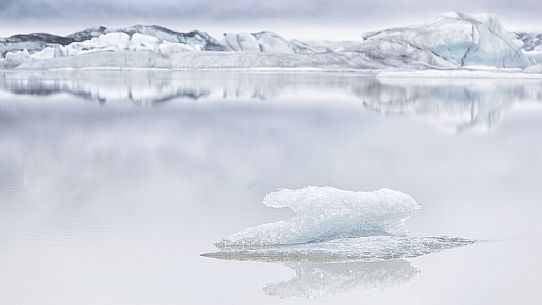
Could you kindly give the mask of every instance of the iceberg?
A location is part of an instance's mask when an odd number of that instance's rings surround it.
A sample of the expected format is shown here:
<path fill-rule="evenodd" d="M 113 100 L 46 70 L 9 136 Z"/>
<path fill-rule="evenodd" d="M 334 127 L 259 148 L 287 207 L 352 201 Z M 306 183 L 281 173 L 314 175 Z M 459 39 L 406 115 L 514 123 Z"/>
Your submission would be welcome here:
<path fill-rule="evenodd" d="M 495 15 L 487 14 L 471 15 L 452 12 L 443 14 L 431 22 L 415 26 L 397 28 L 366 34 L 364 38 L 364 42 L 352 48 L 354 50 L 366 53 L 372 58 L 385 64 L 398 67 L 409 66 L 417 66 L 449 68 L 457 68 L 470 65 L 489 66 L 500 68 L 523 68 L 531 64 L 529 60 L 521 51 L 522 43 L 506 30 Z"/>
<path fill-rule="evenodd" d="M 537 36 L 509 33 L 495 16 L 490 14 L 472 15 L 455 13 L 444 14 L 430 22 L 414 26 L 396 28 L 365 34 L 362 41 L 335 41 L 306 42 L 299 40 L 288 40 L 271 31 L 252 33 L 226 33 L 221 41 L 204 32 L 196 30 L 186 33 L 179 32 L 157 25 L 138 25 L 122 28 L 111 28 L 103 26 L 89 28 L 64 37 L 47 34 L 16 35 L 8 38 L 0 39 L 0 68 L 35 69 L 76 68 L 161 68 L 168 69 L 295 68 L 316 68 L 325 70 L 419 69 L 462 69 L 468 66 L 489 66 L 497 68 L 524 68 L 538 61 Z"/>
<path fill-rule="evenodd" d="M 296 190 L 284 189 L 266 195 L 263 201 L 264 205 L 275 208 L 288 208 L 297 213 L 292 219 L 275 223 L 266 224 L 250 228 L 235 234 L 217 243 L 217 247 L 224 248 L 253 246 L 301 244 L 319 242 L 342 238 L 385 235 L 406 235 L 406 229 L 404 222 L 413 210 L 421 208 L 419 204 L 409 195 L 389 189 L 382 189 L 375 192 L 359 192 L 345 191 L 330 187 L 316 187 L 311 186 Z"/>
<path fill-rule="evenodd" d="M 420 204 L 407 194 L 389 189 L 383 189 L 373 192 L 357 192 L 341 190 L 331 187 L 318 187 L 311 186 L 301 189 L 283 189 L 266 195 L 263 202 L 266 206 L 277 208 L 290 208 L 296 215 L 288 220 L 251 227 L 231 235 L 215 244 L 221 251 L 213 253 L 206 253 L 201 256 L 223 259 L 269 261 L 313 261 L 317 262 L 358 260 L 367 261 L 414 257 L 474 243 L 474 240 L 461 238 L 439 237 L 408 237 L 405 222 L 411 212 L 420 208 Z"/>

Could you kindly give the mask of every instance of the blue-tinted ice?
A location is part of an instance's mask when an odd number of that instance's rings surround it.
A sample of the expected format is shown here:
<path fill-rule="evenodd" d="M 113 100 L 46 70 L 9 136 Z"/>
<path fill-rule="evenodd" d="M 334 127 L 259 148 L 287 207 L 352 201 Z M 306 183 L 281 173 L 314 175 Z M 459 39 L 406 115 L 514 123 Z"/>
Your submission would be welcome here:
<path fill-rule="evenodd" d="M 267 195 L 264 200 L 265 205 L 276 208 L 288 207 L 297 214 L 289 220 L 255 226 L 234 234 L 215 244 L 221 251 L 214 253 L 207 253 L 202 256 L 226 259 L 272 261 L 312 261 L 317 262 L 357 260 L 370 261 L 397 258 L 410 258 L 471 244 L 476 240 L 452 237 L 408 237 L 405 222 L 412 211 L 420 208 L 420 204 L 407 194 L 389 189 L 383 189 L 373 192 L 359 192 L 345 191 L 330 187 L 308 187 L 297 190 L 284 189 Z"/>

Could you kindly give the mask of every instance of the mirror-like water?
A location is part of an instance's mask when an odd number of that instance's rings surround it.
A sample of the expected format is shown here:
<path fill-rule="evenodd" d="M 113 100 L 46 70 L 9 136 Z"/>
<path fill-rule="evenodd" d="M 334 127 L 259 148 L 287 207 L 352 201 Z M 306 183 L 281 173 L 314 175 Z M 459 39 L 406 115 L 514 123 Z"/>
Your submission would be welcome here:
<path fill-rule="evenodd" d="M 158 104 L 181 100 L 204 101 L 281 101 L 290 100 L 312 102 L 318 101 L 329 102 L 355 102 L 367 110 L 379 113 L 414 116 L 430 122 L 442 128 L 455 131 L 470 130 L 486 131 L 498 125 L 505 112 L 515 103 L 542 102 L 542 80 L 454 80 L 407 80 L 377 79 L 369 75 L 321 73 L 250 73 L 215 71 L 192 72 L 184 71 L 111 71 L 76 70 L 72 71 L 39 71 L 5 72 L 0 79 L 0 88 L 15 95 L 50 96 L 66 94 L 88 100 L 107 103 Z"/>
<path fill-rule="evenodd" d="M 358 74 L 129 71 L 50 71 L 46 72 L 3 72 L 0 77 L 0 286 L 0 304 L 360 304 L 536 304 L 542 295 L 538 285 L 542 247 L 539 237 L 542 196 L 542 83 L 538 81 L 494 80 L 442 81 L 391 81 Z M 454 236 L 485 241 L 419 257 L 366 261 L 250 261 L 220 260 L 199 255 L 219 250 L 212 244 L 245 228 L 292 218 L 293 213 L 285 209 L 272 209 L 261 204 L 264 195 L 283 187 L 297 189 L 310 185 L 331 186 L 346 190 L 371 191 L 386 187 L 408 193 L 422 205 L 408 221 L 411 237 Z"/>

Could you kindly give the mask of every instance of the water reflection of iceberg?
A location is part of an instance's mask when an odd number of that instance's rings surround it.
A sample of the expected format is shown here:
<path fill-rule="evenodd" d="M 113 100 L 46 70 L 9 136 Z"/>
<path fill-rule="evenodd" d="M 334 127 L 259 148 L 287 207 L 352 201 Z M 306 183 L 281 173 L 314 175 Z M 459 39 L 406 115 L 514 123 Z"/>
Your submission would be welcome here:
<path fill-rule="evenodd" d="M 475 130 L 483 131 L 493 129 L 499 124 L 505 112 L 516 102 L 531 101 L 542 102 L 542 82 L 538 80 L 512 80 L 426 81 L 422 80 L 408 81 L 403 80 L 377 79 L 369 75 L 325 73 L 281 73 L 210 71 L 109 71 L 75 70 L 71 71 L 8 71 L 0 74 L 0 90 L 22 95 L 50 95 L 63 93 L 89 100 L 139 104 L 153 104 L 182 99 L 219 101 L 226 100 L 283 100 L 289 103 L 316 98 L 324 91 L 331 100 L 346 100 L 360 101 L 360 105 L 371 111 L 387 114 L 414 116 L 450 131 Z"/>
<path fill-rule="evenodd" d="M 356 95 L 362 98 L 366 107 L 371 110 L 388 115 L 408 115 L 420 118 L 438 127 L 451 131 L 475 130 L 481 132 L 494 129 L 499 125 L 504 115 L 514 103 L 542 101 L 542 83 L 538 80 L 519 81 L 507 80 L 452 80 L 402 80 L 384 79 L 379 81 L 378 85 L 355 89 Z"/>
<path fill-rule="evenodd" d="M 282 298 L 295 297 L 302 297 L 313 298 L 337 294 L 357 289 L 382 288 L 399 285 L 412 279 L 421 271 L 413 266 L 407 260 L 401 259 L 395 259 L 393 260 L 367 262 L 341 262 L 313 263 L 309 262 L 287 263 L 283 265 L 295 271 L 295 277 L 286 281 L 266 284 L 263 289 L 266 294 Z"/>

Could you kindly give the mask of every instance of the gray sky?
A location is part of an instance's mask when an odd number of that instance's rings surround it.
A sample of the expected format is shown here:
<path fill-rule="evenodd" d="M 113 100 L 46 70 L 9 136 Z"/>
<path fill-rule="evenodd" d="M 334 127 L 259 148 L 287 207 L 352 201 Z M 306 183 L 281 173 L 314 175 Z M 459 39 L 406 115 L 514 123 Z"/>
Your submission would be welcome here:
<path fill-rule="evenodd" d="M 334 36 L 341 38 L 357 38 L 363 32 L 379 29 L 391 26 L 404 25 L 429 20 L 440 13 L 452 10 L 464 12 L 489 12 L 498 14 L 505 25 L 510 29 L 542 30 L 542 5 L 540 0 L 441 0 L 414 0 L 408 1 L 386 0 L 275 0 L 271 1 L 239 0 L 152 0 L 119 0 L 115 1 L 97 0 L 70 1 L 66 0 L 0 0 L 0 37 L 15 31 L 53 31 L 65 33 L 81 28 L 100 24 L 120 26 L 136 23 L 150 23 L 170 26 L 181 31 L 197 28 L 211 32 L 273 30 L 280 32 L 284 35 L 311 38 Z"/>

